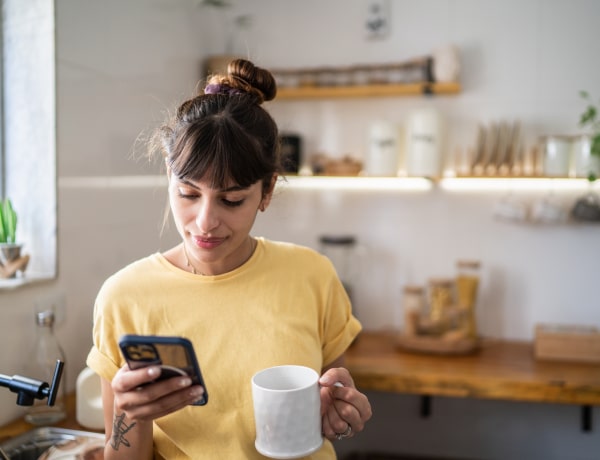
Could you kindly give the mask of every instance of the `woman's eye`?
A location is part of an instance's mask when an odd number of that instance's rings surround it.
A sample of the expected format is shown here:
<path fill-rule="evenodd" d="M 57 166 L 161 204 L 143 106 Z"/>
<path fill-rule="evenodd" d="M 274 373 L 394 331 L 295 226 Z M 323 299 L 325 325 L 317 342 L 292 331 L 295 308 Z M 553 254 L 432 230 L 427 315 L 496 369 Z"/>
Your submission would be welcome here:
<path fill-rule="evenodd" d="M 180 189 L 178 192 L 179 197 L 191 200 L 197 198 L 197 193 L 188 193 L 185 191 Z"/>
<path fill-rule="evenodd" d="M 229 207 L 237 207 L 242 205 L 244 201 L 243 199 L 239 200 L 232 200 L 224 199 L 222 200 L 225 205 Z"/>

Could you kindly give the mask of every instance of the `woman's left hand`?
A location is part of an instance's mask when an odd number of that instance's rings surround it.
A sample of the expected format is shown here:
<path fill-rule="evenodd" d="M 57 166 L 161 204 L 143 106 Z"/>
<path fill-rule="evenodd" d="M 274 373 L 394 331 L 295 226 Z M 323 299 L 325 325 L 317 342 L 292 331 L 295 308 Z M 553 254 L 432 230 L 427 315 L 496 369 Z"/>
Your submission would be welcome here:
<path fill-rule="evenodd" d="M 321 387 L 320 391 L 321 401 L 322 429 L 324 436 L 331 440 L 339 440 L 353 435 L 363 430 L 365 424 L 372 416 L 371 406 L 366 396 L 357 390 L 353 380 L 348 370 L 341 367 L 328 369 L 321 377 L 319 381 Z"/>

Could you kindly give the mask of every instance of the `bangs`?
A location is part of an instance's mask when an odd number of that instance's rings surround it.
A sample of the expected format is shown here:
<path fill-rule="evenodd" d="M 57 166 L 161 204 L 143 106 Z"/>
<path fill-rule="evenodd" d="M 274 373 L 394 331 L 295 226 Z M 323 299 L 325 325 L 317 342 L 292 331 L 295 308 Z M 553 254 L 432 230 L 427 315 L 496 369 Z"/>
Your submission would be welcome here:
<path fill-rule="evenodd" d="M 265 164 L 261 154 L 261 147 L 241 129 L 235 124 L 226 122 L 223 117 L 212 117 L 192 124 L 177 141 L 175 147 L 176 154 L 172 156 L 171 169 L 178 178 L 193 181 L 207 180 L 210 184 L 211 188 L 222 189 L 229 187 L 233 184 L 245 188 L 250 186 L 260 180 L 264 179 L 263 174 L 269 165 Z"/>

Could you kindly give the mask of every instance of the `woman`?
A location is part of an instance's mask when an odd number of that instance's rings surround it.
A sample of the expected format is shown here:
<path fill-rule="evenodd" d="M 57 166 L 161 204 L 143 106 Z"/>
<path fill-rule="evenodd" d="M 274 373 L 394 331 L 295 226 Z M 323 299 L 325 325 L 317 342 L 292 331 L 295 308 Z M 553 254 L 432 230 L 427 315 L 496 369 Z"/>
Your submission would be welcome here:
<path fill-rule="evenodd" d="M 102 377 L 102 394 L 107 441 L 104 459 L 246 459 L 263 458 L 254 447 L 255 436 L 250 379 L 255 372 L 267 367 L 285 364 L 300 364 L 320 371 L 322 430 L 327 441 L 311 459 L 334 459 L 335 455 L 331 441 L 359 433 L 372 413 L 367 397 L 356 389 L 348 371 L 343 368 L 343 354 L 360 331 L 360 324 L 352 315 L 349 300 L 329 260 L 309 248 L 250 236 L 257 213 L 268 208 L 280 167 L 277 125 L 260 104 L 275 97 L 277 87 L 271 73 L 243 59 L 230 63 L 227 75 L 212 77 L 203 94 L 183 103 L 172 120 L 159 130 L 157 138 L 166 163 L 170 209 L 182 242 L 163 253 L 155 253 L 126 267 L 106 280 L 97 297 L 94 318 L 94 344 L 86 363 Z M 203 395 L 204 389 L 183 376 L 155 382 L 161 370 L 155 366 L 130 371 L 116 345 L 122 334 L 184 336 L 193 342 L 211 400 L 204 406 L 190 406 Z"/>

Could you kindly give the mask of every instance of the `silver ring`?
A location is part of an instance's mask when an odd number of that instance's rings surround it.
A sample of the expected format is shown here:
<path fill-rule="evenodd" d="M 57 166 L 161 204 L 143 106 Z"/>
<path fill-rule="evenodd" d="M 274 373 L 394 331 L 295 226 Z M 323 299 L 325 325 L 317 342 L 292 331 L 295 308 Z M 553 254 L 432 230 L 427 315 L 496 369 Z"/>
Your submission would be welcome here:
<path fill-rule="evenodd" d="M 352 432 L 352 428 L 350 424 L 348 424 L 347 429 L 342 433 L 336 433 L 335 436 L 337 440 L 341 440 L 350 436 Z"/>

